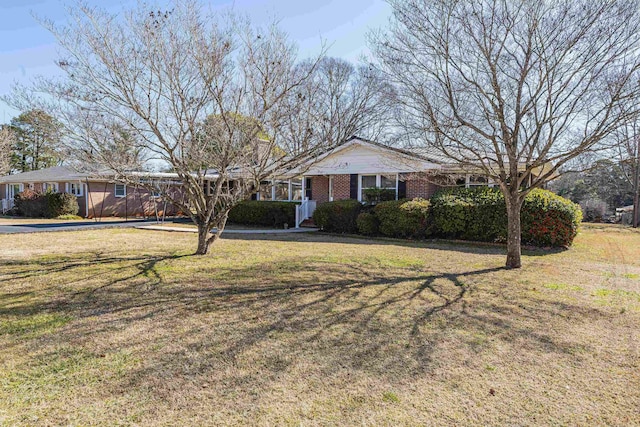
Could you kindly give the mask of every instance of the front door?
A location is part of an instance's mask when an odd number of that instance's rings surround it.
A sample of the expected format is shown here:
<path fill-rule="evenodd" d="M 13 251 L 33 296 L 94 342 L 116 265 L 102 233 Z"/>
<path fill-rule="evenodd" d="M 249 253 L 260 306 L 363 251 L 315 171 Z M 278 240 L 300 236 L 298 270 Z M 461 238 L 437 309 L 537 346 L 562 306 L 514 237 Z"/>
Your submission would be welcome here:
<path fill-rule="evenodd" d="M 307 177 L 308 178 L 304 178 L 305 180 L 305 197 L 310 200 L 312 199 L 312 179 Z"/>

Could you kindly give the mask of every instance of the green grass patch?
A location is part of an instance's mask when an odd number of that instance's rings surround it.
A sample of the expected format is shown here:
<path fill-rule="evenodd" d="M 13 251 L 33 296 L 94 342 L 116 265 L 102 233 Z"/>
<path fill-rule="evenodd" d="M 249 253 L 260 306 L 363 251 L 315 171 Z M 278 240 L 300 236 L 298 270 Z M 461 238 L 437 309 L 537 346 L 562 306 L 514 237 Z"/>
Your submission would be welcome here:
<path fill-rule="evenodd" d="M 55 219 L 64 220 L 81 220 L 85 219 L 77 215 L 64 214 L 66 215 L 60 215 L 55 218 Z"/>
<path fill-rule="evenodd" d="M 576 285 L 572 285 L 561 283 L 550 283 L 548 284 L 544 284 L 543 286 L 548 289 L 555 290 L 563 290 L 576 291 L 580 291 L 585 290 L 581 287 Z"/>
<path fill-rule="evenodd" d="M 640 294 L 639 292 L 624 290 L 616 290 L 600 288 L 593 292 L 592 295 L 601 298 L 607 299 L 612 298 L 631 299 L 640 301 Z"/>
<path fill-rule="evenodd" d="M 31 338 L 50 333 L 60 328 L 72 320 L 71 316 L 56 314 L 41 313 L 33 315 L 14 319 L 0 320 L 0 336 L 5 335 L 17 335 L 23 338 Z"/>
<path fill-rule="evenodd" d="M 385 402 L 394 403 L 398 403 L 400 402 L 400 398 L 394 392 L 388 391 L 383 393 L 383 399 Z"/>

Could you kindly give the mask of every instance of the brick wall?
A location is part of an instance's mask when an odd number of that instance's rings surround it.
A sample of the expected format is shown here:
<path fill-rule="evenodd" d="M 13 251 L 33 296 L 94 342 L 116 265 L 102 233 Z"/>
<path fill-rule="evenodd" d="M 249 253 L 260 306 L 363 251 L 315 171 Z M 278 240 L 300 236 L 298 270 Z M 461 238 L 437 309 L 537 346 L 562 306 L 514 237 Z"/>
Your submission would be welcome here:
<path fill-rule="evenodd" d="M 346 174 L 340 175 L 333 175 L 333 196 L 334 200 L 341 200 L 350 199 L 350 175 Z"/>
<path fill-rule="evenodd" d="M 412 175 L 406 177 L 406 197 L 410 199 L 417 198 L 424 198 L 426 199 L 432 196 L 440 187 L 432 181 L 434 180 L 425 177 L 421 177 Z"/>
<path fill-rule="evenodd" d="M 329 178 L 325 176 L 312 176 L 311 179 L 312 199 L 317 201 L 317 203 L 324 203 L 329 201 Z"/>
<path fill-rule="evenodd" d="M 162 216 L 162 211 L 164 207 L 164 201 L 158 200 L 156 204 L 148 192 L 145 190 L 127 186 L 126 191 L 126 197 L 115 197 L 115 186 L 113 183 L 93 182 L 89 182 L 89 212 L 88 217 L 108 217 L 112 216 L 119 217 L 130 217 L 155 216 L 155 206 L 157 206 L 158 214 Z M 166 215 L 175 215 L 175 209 L 172 204 L 167 202 L 166 210 Z"/>

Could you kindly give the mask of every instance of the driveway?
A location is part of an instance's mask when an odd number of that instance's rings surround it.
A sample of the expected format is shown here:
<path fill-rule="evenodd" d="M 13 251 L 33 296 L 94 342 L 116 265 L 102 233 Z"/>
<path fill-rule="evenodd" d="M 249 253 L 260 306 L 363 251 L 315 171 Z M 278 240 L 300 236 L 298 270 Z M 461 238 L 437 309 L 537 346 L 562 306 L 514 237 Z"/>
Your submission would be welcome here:
<path fill-rule="evenodd" d="M 110 221 L 101 222 L 91 221 L 52 222 L 44 222 L 9 224 L 4 220 L 0 225 L 0 234 L 25 233 L 63 231 L 75 231 L 87 229 L 116 228 L 131 227 L 135 227 L 145 223 L 155 223 L 155 220 L 146 220 Z"/>

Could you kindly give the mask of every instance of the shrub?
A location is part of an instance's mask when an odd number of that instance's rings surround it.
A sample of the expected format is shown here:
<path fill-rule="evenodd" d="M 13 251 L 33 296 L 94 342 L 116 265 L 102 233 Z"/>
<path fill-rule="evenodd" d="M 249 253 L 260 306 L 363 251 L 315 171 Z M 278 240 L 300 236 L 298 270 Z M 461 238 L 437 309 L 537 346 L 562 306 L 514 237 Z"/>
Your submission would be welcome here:
<path fill-rule="evenodd" d="M 76 216 L 79 211 L 79 206 L 75 195 L 68 193 L 46 193 L 42 196 L 47 200 L 47 217 L 52 218 L 68 215 L 71 216 Z"/>
<path fill-rule="evenodd" d="M 290 227 L 295 227 L 295 214 L 296 204 L 291 202 L 275 201 L 242 201 L 231 209 L 227 220 L 231 223 L 249 225 L 271 226 L 281 228 L 286 224 Z"/>
<path fill-rule="evenodd" d="M 326 231 L 342 233 L 356 233 L 358 229 L 356 220 L 362 209 L 362 205 L 356 200 L 342 200 L 324 203 L 319 205 L 314 212 L 313 219 L 316 225 Z"/>
<path fill-rule="evenodd" d="M 396 194 L 395 190 L 391 189 L 381 188 L 368 188 L 363 191 L 364 198 L 367 203 L 372 204 L 376 204 L 380 202 L 387 201 L 391 201 L 395 200 Z"/>
<path fill-rule="evenodd" d="M 42 198 L 42 194 L 29 189 L 26 189 L 14 196 L 15 209 L 19 215 L 36 218 L 39 217 L 46 217 L 47 208 L 46 205 L 46 199 Z"/>
<path fill-rule="evenodd" d="M 379 222 L 379 230 L 381 234 L 391 237 L 414 238 L 425 238 L 431 231 L 429 213 L 430 202 L 423 199 L 416 199 L 412 200 L 403 200 L 382 202 L 376 205 L 374 209 L 375 215 Z"/>
<path fill-rule="evenodd" d="M 582 212 L 580 206 L 568 200 L 549 191 L 534 188 L 527 196 L 524 201 L 521 214 L 522 236 L 522 242 L 537 246 L 570 246 L 578 231 L 579 226 L 582 220 Z"/>
<path fill-rule="evenodd" d="M 506 207 L 502 193 L 497 189 L 486 187 L 478 187 L 474 188 L 458 188 L 441 190 L 431 197 L 431 206 L 434 227 L 438 234 L 444 237 L 481 241 L 505 241 L 507 232 L 507 218 Z"/>
<path fill-rule="evenodd" d="M 378 221 L 375 215 L 371 213 L 365 212 L 361 212 L 358 216 L 356 220 L 358 232 L 359 234 L 366 235 L 370 236 L 378 234 Z"/>
<path fill-rule="evenodd" d="M 431 197 L 431 210 L 435 232 L 444 237 L 481 241 L 505 241 L 507 234 L 507 222 L 506 207 L 503 195 L 499 190 L 486 187 L 467 189 L 461 188 L 442 190 Z M 570 246 L 576 234 L 582 218 L 582 213 L 579 206 L 547 190 L 534 189 L 526 197 L 522 207 L 521 216 L 522 243 L 538 246 Z"/>
<path fill-rule="evenodd" d="M 15 196 L 15 202 L 16 208 L 19 214 L 27 217 L 35 217 L 54 218 L 63 215 L 77 215 L 79 208 L 76 196 L 68 193 L 58 193 L 48 192 L 43 194 L 27 189 Z"/>

